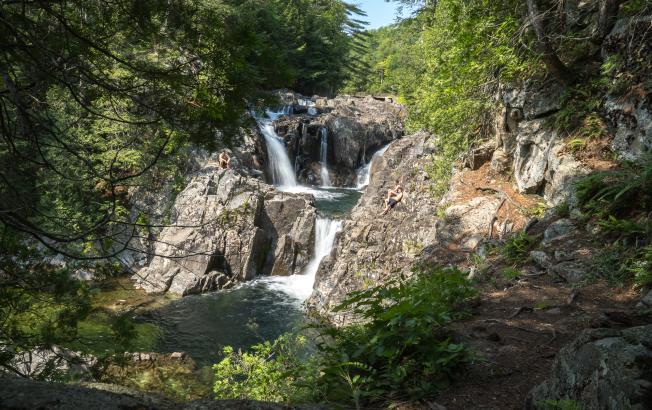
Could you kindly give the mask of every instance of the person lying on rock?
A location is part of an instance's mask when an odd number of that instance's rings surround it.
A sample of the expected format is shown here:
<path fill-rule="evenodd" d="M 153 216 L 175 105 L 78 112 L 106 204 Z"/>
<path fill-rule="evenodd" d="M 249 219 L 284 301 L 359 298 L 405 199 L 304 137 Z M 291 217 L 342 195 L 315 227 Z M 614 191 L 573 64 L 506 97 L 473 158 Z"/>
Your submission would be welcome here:
<path fill-rule="evenodd" d="M 402 186 L 399 184 L 393 189 L 388 190 L 388 195 L 385 201 L 385 208 L 381 215 L 385 215 L 399 203 L 402 201 L 404 194 Z"/>
<path fill-rule="evenodd" d="M 230 156 L 225 152 L 227 151 L 222 151 L 219 156 L 218 158 L 219 162 L 219 166 L 221 169 L 225 169 L 230 168 L 230 164 L 231 160 Z"/>

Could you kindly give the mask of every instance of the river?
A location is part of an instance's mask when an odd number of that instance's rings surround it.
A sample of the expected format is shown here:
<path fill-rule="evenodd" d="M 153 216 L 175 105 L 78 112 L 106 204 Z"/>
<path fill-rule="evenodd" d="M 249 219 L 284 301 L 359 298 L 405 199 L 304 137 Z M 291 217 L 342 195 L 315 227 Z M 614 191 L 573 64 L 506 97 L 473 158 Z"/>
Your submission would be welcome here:
<path fill-rule="evenodd" d="M 238 349 L 247 350 L 251 345 L 267 340 L 272 340 L 300 325 L 306 318 L 303 304 L 312 292 L 316 272 L 322 259 L 330 253 L 342 222 L 359 200 L 368 181 L 370 163 L 361 169 L 357 188 L 339 188 L 329 187 L 326 134 L 322 130 L 320 161 L 322 168 L 322 187 L 305 187 L 298 183 L 284 143 L 276 134 L 272 121 L 280 115 L 288 115 L 288 112 L 268 112 L 267 117 L 256 119 L 266 142 L 270 167 L 269 172 L 277 189 L 289 192 L 313 193 L 318 214 L 315 232 L 315 246 L 312 259 L 301 275 L 269 277 L 261 277 L 233 288 L 212 293 L 168 300 L 153 307 L 141 309 L 135 318 L 137 324 L 155 335 L 149 338 L 151 349 L 160 353 L 184 352 L 191 356 L 200 367 L 211 365 L 219 361 L 223 347 L 228 345 Z M 133 290 L 135 297 L 144 297 L 137 290 Z M 104 297 L 111 298 L 106 291 Z"/>

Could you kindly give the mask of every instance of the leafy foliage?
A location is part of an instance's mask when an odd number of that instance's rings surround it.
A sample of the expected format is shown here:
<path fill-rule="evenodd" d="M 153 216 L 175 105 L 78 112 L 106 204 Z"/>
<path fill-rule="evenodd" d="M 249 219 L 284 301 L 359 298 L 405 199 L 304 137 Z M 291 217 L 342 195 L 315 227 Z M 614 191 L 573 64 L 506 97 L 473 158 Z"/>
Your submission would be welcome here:
<path fill-rule="evenodd" d="M 581 207 L 587 212 L 604 217 L 609 215 L 618 216 L 623 216 L 632 211 L 652 211 L 652 158 L 648 158 L 637 164 L 625 164 L 622 169 L 594 173 L 578 181 L 576 185 L 577 194 Z"/>
<path fill-rule="evenodd" d="M 214 367 L 216 374 L 215 392 L 219 398 L 251 398 L 274 401 L 324 401 L 334 403 L 353 403 L 357 406 L 393 398 L 417 398 L 430 397 L 449 382 L 456 369 L 471 357 L 463 345 L 452 342 L 445 328 L 451 321 L 464 315 L 463 304 L 476 293 L 463 274 L 455 269 L 432 268 L 423 270 L 416 270 L 410 279 L 402 280 L 396 279 L 380 286 L 353 293 L 336 309 L 339 313 L 355 314 L 361 322 L 338 328 L 326 323 L 315 323 L 308 331 L 318 333 L 308 337 L 318 341 L 312 359 L 306 359 L 303 349 L 305 341 L 296 336 L 284 336 L 273 343 L 268 342 L 254 346 L 251 353 L 234 352 L 230 347 L 225 350 L 226 357 Z"/>
<path fill-rule="evenodd" d="M 223 398 L 248 399 L 277 402 L 303 402 L 312 397 L 316 366 L 313 359 L 306 359 L 305 349 L 307 341 L 303 335 L 285 334 L 277 339 L 272 343 L 268 341 L 252 346 L 251 352 L 236 351 L 228 346 L 223 349 L 224 359 L 212 367 L 215 373 L 214 392 L 218 399 Z"/>
<path fill-rule="evenodd" d="M 511 263 L 520 263 L 524 262 L 530 252 L 538 242 L 537 238 L 524 232 L 521 232 L 507 239 L 500 251 L 507 261 Z"/>

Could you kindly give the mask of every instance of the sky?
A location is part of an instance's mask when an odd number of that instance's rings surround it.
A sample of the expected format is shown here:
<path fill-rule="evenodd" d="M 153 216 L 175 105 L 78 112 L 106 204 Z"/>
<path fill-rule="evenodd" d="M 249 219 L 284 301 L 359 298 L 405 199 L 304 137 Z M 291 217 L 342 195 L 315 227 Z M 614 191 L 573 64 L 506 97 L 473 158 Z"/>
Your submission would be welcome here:
<path fill-rule="evenodd" d="M 394 2 L 386 2 L 383 0 L 354 0 L 350 3 L 359 4 L 360 8 L 369 14 L 366 18 L 362 18 L 370 23 L 368 27 L 371 29 L 389 25 L 395 22 L 396 10 L 398 4 Z"/>

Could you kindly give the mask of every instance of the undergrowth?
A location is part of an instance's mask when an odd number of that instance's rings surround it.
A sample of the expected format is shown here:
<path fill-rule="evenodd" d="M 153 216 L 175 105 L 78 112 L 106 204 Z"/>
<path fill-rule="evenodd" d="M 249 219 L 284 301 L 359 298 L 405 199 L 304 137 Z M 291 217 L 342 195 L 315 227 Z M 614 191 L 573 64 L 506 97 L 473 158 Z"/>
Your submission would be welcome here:
<path fill-rule="evenodd" d="M 354 315 L 358 322 L 338 328 L 320 321 L 302 330 L 299 334 L 284 335 L 272 343 L 268 342 L 254 346 L 249 353 L 225 349 L 225 358 L 214 366 L 215 380 L 214 391 L 219 399 L 242 398 L 295 403 L 307 402 L 362 406 L 395 400 L 430 398 L 451 381 L 457 369 L 472 357 L 464 346 L 451 340 L 447 327 L 452 321 L 464 315 L 464 302 L 476 294 L 463 273 L 455 269 L 435 268 L 414 269 L 410 279 L 396 279 L 373 288 L 352 293 L 335 311 L 340 314 Z M 308 339 L 316 342 L 312 349 L 307 344 Z"/>
<path fill-rule="evenodd" d="M 525 262 L 530 252 L 538 242 L 537 238 L 528 234 L 525 232 L 521 232 L 507 239 L 500 251 L 503 257 L 510 263 L 517 264 Z"/>
<path fill-rule="evenodd" d="M 611 282 L 621 283 L 632 282 L 639 287 L 652 286 L 652 155 L 637 163 L 625 163 L 621 169 L 594 173 L 578 181 L 576 185 L 577 196 L 582 212 L 599 227 L 601 241 L 607 243 L 605 249 L 594 261 L 594 274 Z"/>

